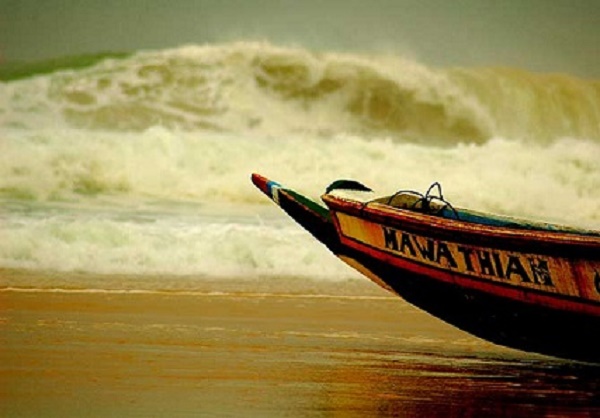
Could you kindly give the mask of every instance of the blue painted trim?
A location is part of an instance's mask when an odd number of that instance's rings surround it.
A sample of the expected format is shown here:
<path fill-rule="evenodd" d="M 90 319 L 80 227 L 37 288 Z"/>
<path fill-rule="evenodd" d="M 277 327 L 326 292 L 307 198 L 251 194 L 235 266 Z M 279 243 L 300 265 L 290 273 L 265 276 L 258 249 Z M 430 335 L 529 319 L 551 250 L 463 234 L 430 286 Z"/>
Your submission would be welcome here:
<path fill-rule="evenodd" d="M 267 185 L 268 193 L 269 197 L 273 198 L 273 189 L 275 188 L 279 188 L 283 187 L 278 183 L 274 181 L 269 180 L 268 182 L 267 180 Z"/>

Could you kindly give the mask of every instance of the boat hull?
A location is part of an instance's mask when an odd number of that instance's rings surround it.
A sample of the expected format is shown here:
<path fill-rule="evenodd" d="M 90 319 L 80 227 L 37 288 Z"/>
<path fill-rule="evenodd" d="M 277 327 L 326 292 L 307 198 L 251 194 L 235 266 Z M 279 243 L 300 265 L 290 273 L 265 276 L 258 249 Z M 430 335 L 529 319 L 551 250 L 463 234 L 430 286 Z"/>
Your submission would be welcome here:
<path fill-rule="evenodd" d="M 587 256 L 574 262 L 557 256 L 551 237 L 531 246 L 531 241 L 522 245 L 511 235 L 495 242 L 487 236 L 479 240 L 476 234 L 463 240 L 452 231 L 426 236 L 422 232 L 432 229 L 417 223 L 405 238 L 399 228 L 407 225 L 397 219 L 387 225 L 385 216 L 364 218 L 365 207 L 351 203 L 348 210 L 343 201 L 323 196 L 329 210 L 296 193 L 255 174 L 252 181 L 286 212 L 341 259 L 384 288 L 395 293 L 410 303 L 451 325 L 485 340 L 511 348 L 579 361 L 600 362 L 600 344 L 594 337 L 600 325 L 600 263 L 595 242 L 587 246 L 585 239 L 578 243 L 577 256 Z M 489 270 L 483 271 L 481 261 L 481 248 L 489 249 Z M 465 253 L 474 258 L 465 264 Z M 489 246 L 495 243 L 500 244 L 496 249 Z M 348 216 L 355 218 L 348 224 Z"/>
<path fill-rule="evenodd" d="M 475 336 L 506 347 L 558 357 L 589 362 L 600 362 L 600 343 L 593 337 L 600 328 L 600 319 L 585 314 L 569 312 L 548 307 L 529 304 L 499 296 L 493 293 L 472 289 L 434 279 L 430 276 L 416 273 L 406 269 L 398 268 L 350 248 L 340 246 L 338 256 L 351 259 L 384 283 L 386 288 L 390 289 L 411 304 L 452 325 Z"/>

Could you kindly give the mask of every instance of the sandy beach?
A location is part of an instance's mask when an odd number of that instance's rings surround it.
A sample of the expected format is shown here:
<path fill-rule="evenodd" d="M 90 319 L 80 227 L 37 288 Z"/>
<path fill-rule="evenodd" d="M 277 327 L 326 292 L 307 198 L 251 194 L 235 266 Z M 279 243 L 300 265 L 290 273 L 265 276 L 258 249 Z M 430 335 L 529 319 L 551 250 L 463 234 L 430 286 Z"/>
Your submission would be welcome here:
<path fill-rule="evenodd" d="M 204 290 L 140 291 L 77 289 L 22 289 L 5 287 L 0 293 L 0 415 L 7 417 L 158 416 L 400 416 L 412 417 L 519 416 L 594 416 L 600 413 L 600 372 L 597 367 L 526 354 L 482 342 L 448 326 L 365 281 L 346 294 L 335 295 L 335 284 L 330 284 L 330 292 L 310 293 L 209 292 Z"/>

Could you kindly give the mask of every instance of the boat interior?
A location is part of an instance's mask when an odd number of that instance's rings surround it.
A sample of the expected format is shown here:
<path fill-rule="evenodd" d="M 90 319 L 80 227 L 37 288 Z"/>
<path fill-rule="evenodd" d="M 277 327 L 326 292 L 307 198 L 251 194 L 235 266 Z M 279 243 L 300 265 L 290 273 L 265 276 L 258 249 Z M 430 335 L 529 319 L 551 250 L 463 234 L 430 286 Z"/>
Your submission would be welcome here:
<path fill-rule="evenodd" d="M 442 194 L 434 195 L 428 193 L 424 195 L 413 191 L 401 191 L 391 195 L 373 199 L 369 203 L 373 202 L 389 206 L 400 209 L 409 210 L 434 216 L 438 216 L 446 219 L 455 220 L 489 226 L 530 230 L 561 232 L 566 233 L 600 237 L 600 231 L 594 231 L 549 223 L 516 218 L 512 217 L 492 214 L 461 208 L 456 208 L 443 198 Z"/>
<path fill-rule="evenodd" d="M 548 231 L 596 237 L 600 237 L 600 231 L 596 231 L 542 222 L 486 213 L 462 208 L 456 208 L 444 198 L 440 183 L 434 182 L 424 194 L 411 190 L 401 190 L 389 196 L 374 198 L 371 189 L 357 182 L 345 180 L 338 180 L 328 187 L 326 193 L 332 193 L 338 196 L 360 201 L 366 205 L 373 203 L 381 204 L 400 209 L 413 211 L 447 219 L 495 227 L 540 231 Z"/>

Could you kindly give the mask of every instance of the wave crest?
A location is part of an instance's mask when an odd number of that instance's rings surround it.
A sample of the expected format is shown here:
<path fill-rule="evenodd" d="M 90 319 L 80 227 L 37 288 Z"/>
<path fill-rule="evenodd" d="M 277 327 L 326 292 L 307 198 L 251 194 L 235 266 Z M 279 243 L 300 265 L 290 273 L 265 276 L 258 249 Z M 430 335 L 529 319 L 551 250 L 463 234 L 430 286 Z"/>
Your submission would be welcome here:
<path fill-rule="evenodd" d="M 600 140 L 600 82 L 559 75 L 546 75 L 505 68 L 473 68 L 433 69 L 411 60 L 381 55 L 373 56 L 354 53 L 316 53 L 301 48 L 281 47 L 261 42 L 240 42 L 230 44 L 182 47 L 168 50 L 140 52 L 131 56 L 106 59 L 90 67 L 59 71 L 49 75 L 0 84 L 0 95 L 4 100 L 0 123 L 10 127 L 54 127 L 59 120 L 78 128 L 115 131 L 142 131 L 155 126 L 188 131 L 202 130 L 215 132 L 250 133 L 275 137 L 297 134 L 324 136 L 350 134 L 432 144 L 481 143 L 495 137 L 547 142 L 564 136 Z"/>
<path fill-rule="evenodd" d="M 158 125 L 168 128 L 233 132 L 256 132 L 274 136 L 296 133 L 326 135 L 343 133 L 384 135 L 417 141 L 483 141 L 492 135 L 492 122 L 476 99 L 467 96 L 440 71 L 433 70 L 414 62 L 390 57 L 371 57 L 357 54 L 315 53 L 299 48 L 283 48 L 264 43 L 241 42 L 227 45 L 191 46 L 162 51 L 142 52 L 127 58 L 105 60 L 90 68 L 57 72 L 45 79 L 45 87 L 40 80 L 23 80 L 5 85 L 13 99 L 7 125 L 26 126 L 34 119 L 37 127 L 44 114 L 60 114 L 69 125 L 81 128 L 126 131 L 140 131 Z M 35 103 L 21 103 L 24 91 L 31 92 L 34 81 L 39 92 Z"/>
<path fill-rule="evenodd" d="M 461 68 L 447 71 L 448 76 L 468 95 L 477 97 L 480 102 L 485 104 L 487 112 L 496 125 L 496 135 L 504 137 L 526 139 L 543 142 L 565 137 L 586 138 L 600 140 L 600 82 L 572 77 L 562 74 L 536 74 L 513 68 Z"/>

